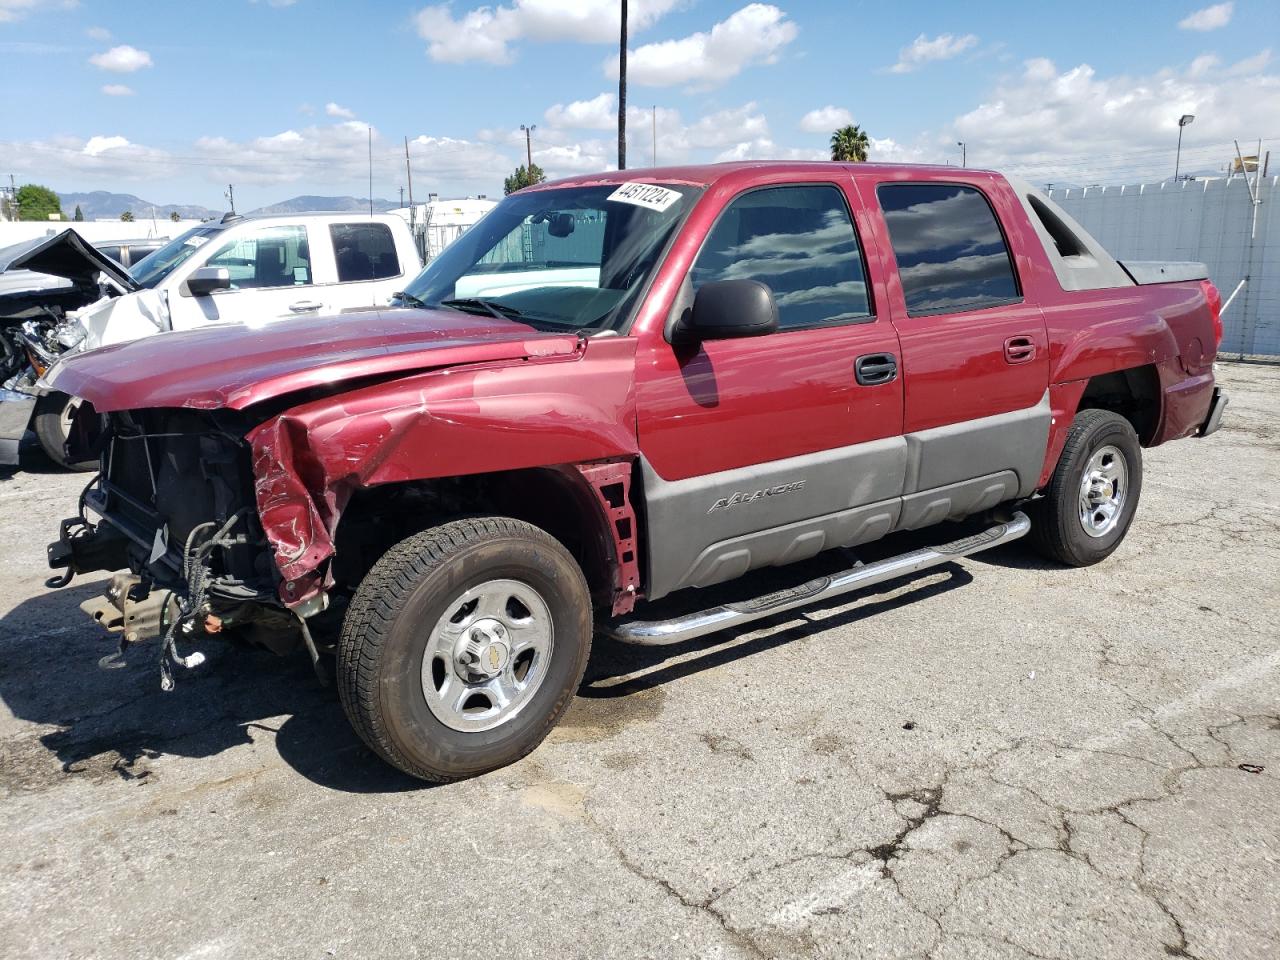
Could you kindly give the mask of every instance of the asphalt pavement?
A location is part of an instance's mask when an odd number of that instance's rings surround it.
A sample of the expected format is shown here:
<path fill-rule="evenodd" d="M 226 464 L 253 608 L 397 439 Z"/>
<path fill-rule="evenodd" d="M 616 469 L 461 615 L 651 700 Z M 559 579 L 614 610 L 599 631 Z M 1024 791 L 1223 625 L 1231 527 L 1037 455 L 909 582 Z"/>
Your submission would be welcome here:
<path fill-rule="evenodd" d="M 1220 378 L 1233 397 L 1220 433 L 1147 451 L 1143 503 L 1129 538 L 1108 562 L 1082 571 L 1051 567 L 1019 543 L 858 596 L 673 649 L 644 652 L 597 638 L 587 681 L 562 725 L 525 762 L 469 782 L 429 788 L 385 768 L 350 732 L 334 693 L 316 685 L 307 659 L 209 646 L 209 662 L 161 693 L 153 648 L 132 651 L 125 669 L 98 668 L 113 644 L 77 610 L 104 582 L 89 576 L 58 592 L 45 589 L 44 548 L 85 480 L 39 463 L 0 479 L 0 958 L 775 958 L 1259 958 L 1280 956 L 1280 366 L 1221 365 Z"/>

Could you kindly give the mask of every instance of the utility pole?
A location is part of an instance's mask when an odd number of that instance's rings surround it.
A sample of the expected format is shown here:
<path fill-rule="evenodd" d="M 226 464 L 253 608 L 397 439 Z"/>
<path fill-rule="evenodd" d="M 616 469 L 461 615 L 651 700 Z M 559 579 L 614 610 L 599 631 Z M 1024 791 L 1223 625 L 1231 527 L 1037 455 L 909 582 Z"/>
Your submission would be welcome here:
<path fill-rule="evenodd" d="M 229 184 L 225 196 L 229 200 L 230 208 L 230 212 L 233 216 L 235 212 L 234 195 L 233 184 Z"/>
<path fill-rule="evenodd" d="M 370 217 L 373 217 L 373 199 L 372 195 L 373 191 L 372 136 L 372 129 L 370 125 L 367 129 L 368 133 L 368 178 L 369 188 L 368 192 L 369 210 Z"/>
<path fill-rule="evenodd" d="M 657 167 L 656 158 L 656 104 L 653 107 L 652 133 L 653 147 L 653 157 L 652 166 Z"/>
<path fill-rule="evenodd" d="M 404 141 L 405 145 L 406 174 L 407 178 L 409 203 L 410 207 L 410 222 L 412 227 L 414 220 L 414 208 L 412 186 L 412 179 L 409 149 L 409 142 L 406 134 Z"/>
<path fill-rule="evenodd" d="M 962 168 L 967 167 L 967 151 L 965 142 L 957 142 L 957 146 L 961 147 L 962 155 Z"/>
<path fill-rule="evenodd" d="M 626 90 L 627 54 L 628 5 L 626 0 L 621 0 L 620 19 L 619 86 L 618 121 L 618 169 L 623 171 L 626 167 Z"/>
<path fill-rule="evenodd" d="M 521 123 L 520 129 L 526 134 L 526 145 L 527 161 L 526 170 L 532 183 L 532 168 L 533 168 L 531 156 L 531 134 L 536 129 L 536 125 L 531 125 L 527 126 Z"/>
<path fill-rule="evenodd" d="M 400 201 L 399 206 L 402 210 L 404 207 L 404 194 L 405 190 L 404 186 L 400 186 L 399 189 Z"/>

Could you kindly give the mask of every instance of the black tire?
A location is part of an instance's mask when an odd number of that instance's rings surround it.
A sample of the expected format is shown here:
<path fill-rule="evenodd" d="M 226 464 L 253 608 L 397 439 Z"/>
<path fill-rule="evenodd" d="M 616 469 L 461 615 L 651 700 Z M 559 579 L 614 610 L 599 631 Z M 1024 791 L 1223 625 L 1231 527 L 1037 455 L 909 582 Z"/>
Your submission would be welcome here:
<path fill-rule="evenodd" d="M 379 559 L 358 587 L 346 615 L 338 645 L 337 678 L 341 702 L 352 725 L 365 743 L 386 761 L 407 774 L 441 783 L 478 775 L 515 762 L 533 750 L 559 721 L 579 687 L 590 653 L 593 625 L 589 590 L 578 564 L 562 545 L 543 530 L 505 516 L 457 519 L 428 529 L 397 544 Z M 496 727 L 479 732 L 455 730 L 436 717 L 424 694 L 422 668 L 430 634 L 452 603 L 469 588 L 497 579 L 515 580 L 536 590 L 549 611 L 554 640 L 542 680 L 519 711 Z"/>
<path fill-rule="evenodd" d="M 53 392 L 37 399 L 33 419 L 33 429 L 44 453 L 57 465 L 65 469 L 84 472 L 96 470 L 100 464 L 95 460 L 72 462 L 66 457 L 65 446 L 68 436 L 64 418 L 69 408 L 79 404 L 79 400 L 64 393 Z"/>
<path fill-rule="evenodd" d="M 1043 497 L 1031 504 L 1032 523 L 1031 540 L 1038 551 L 1048 558 L 1069 566 L 1086 566 L 1098 563 L 1111 554 L 1125 537 L 1136 513 L 1142 488 L 1142 460 L 1140 443 L 1132 425 L 1117 413 L 1096 409 L 1086 409 L 1078 413 L 1072 424 L 1061 456 Z M 1101 536 L 1091 536 L 1081 515 L 1081 490 L 1091 458 L 1106 447 L 1112 447 L 1123 455 L 1127 487 L 1113 526 Z"/>

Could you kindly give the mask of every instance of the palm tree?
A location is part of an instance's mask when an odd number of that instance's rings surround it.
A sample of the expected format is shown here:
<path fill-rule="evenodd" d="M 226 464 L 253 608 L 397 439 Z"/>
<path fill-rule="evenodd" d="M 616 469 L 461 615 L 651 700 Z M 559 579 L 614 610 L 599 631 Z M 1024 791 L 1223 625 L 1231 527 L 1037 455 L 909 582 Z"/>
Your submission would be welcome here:
<path fill-rule="evenodd" d="M 859 126 L 851 124 L 838 129 L 833 134 L 830 141 L 832 160 L 838 162 L 866 162 L 869 143 L 869 137 Z"/>

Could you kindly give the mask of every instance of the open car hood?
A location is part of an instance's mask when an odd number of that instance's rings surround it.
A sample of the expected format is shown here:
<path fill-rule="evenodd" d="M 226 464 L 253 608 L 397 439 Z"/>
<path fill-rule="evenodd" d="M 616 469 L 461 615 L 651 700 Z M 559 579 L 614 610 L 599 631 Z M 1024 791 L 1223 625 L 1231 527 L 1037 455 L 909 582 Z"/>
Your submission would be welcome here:
<path fill-rule="evenodd" d="M 95 285 L 98 273 L 104 273 L 127 293 L 142 289 L 123 267 L 95 249 L 73 229 L 69 228 L 51 237 L 42 237 L 0 249 L 0 274 L 23 269 L 67 279 L 79 286 Z"/>
<path fill-rule="evenodd" d="M 577 335 L 541 332 L 518 322 L 471 315 L 447 309 L 391 309 L 272 321 L 256 329 L 242 324 L 223 324 L 147 337 L 62 358 L 46 376 L 45 386 L 91 401 L 99 412 L 155 407 L 220 408 L 241 409 L 279 396 L 318 388 L 331 390 L 344 383 L 467 364 L 574 355 Z"/>

